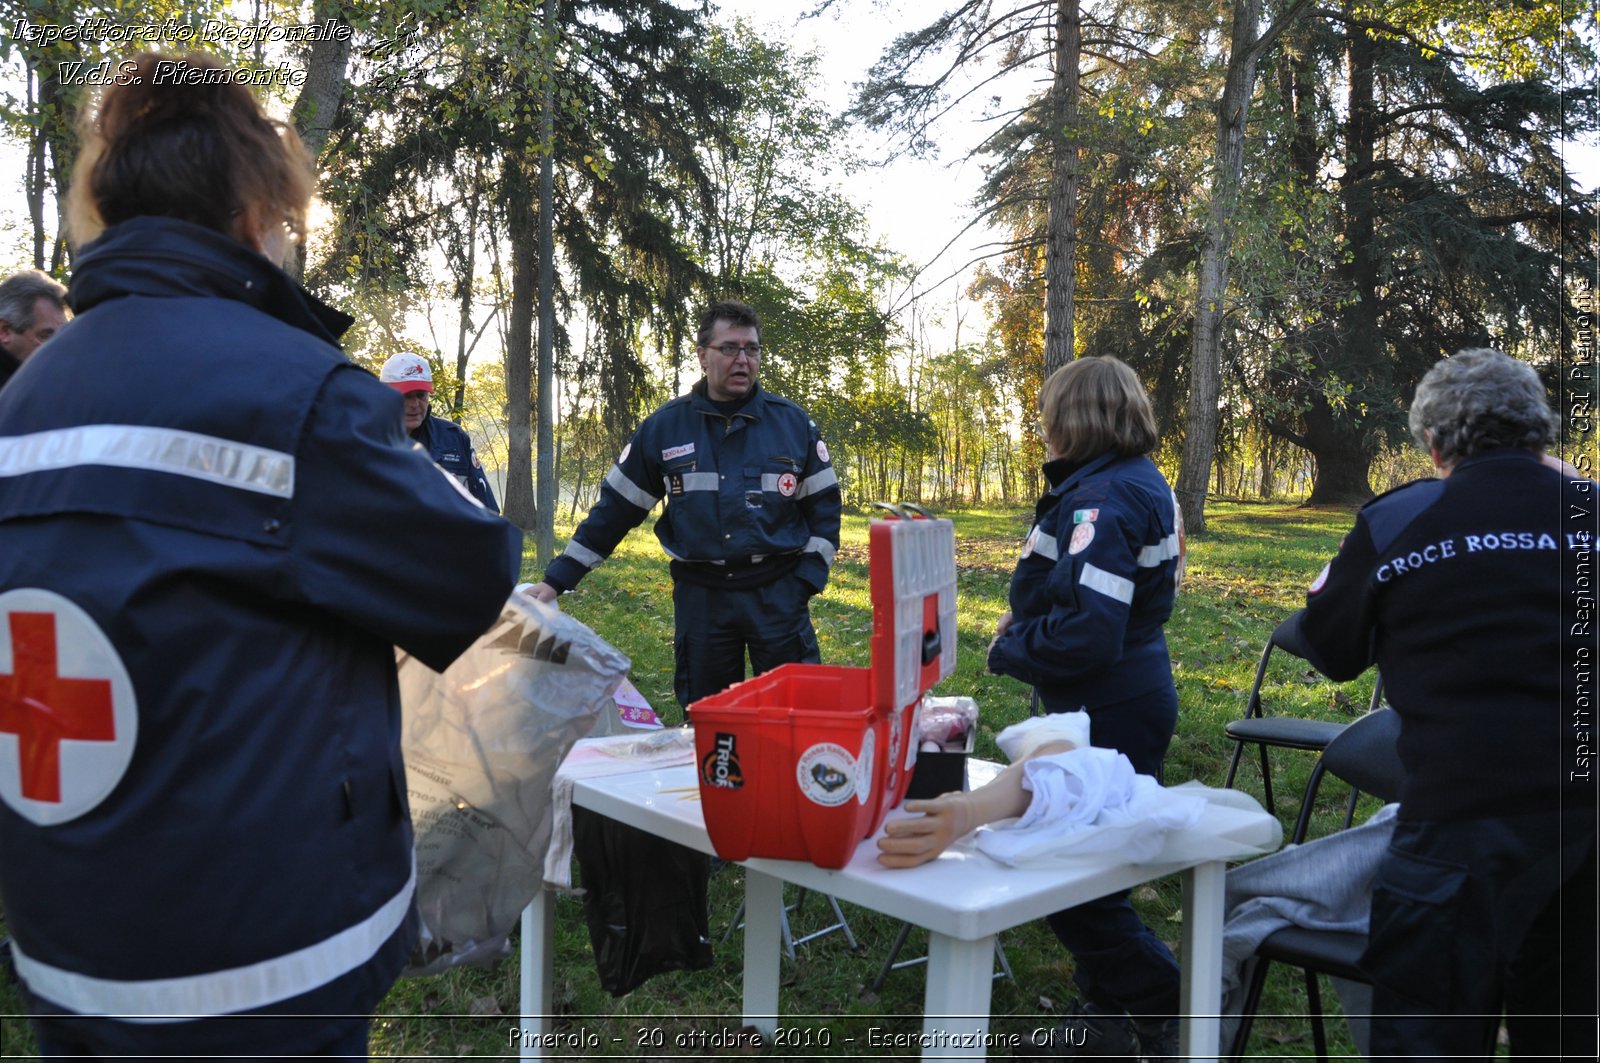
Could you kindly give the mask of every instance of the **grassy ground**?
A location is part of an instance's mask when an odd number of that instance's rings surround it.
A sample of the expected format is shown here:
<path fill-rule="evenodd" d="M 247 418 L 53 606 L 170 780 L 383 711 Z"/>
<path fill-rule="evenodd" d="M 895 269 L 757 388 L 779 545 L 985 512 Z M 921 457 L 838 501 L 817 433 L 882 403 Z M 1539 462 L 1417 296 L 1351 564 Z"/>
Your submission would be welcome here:
<path fill-rule="evenodd" d="M 599 1048 L 563 1051 L 562 1058 L 676 1059 L 763 1053 L 791 1058 L 895 1058 L 843 1042 L 873 1026 L 892 1031 L 919 1031 L 924 976 L 918 967 L 893 973 L 879 993 L 868 990 L 900 925 L 896 919 L 845 906 L 859 949 L 852 951 L 838 932 L 801 946 L 794 961 L 784 960 L 781 1006 L 800 1044 L 768 1053 L 698 1047 L 695 1040 L 740 1026 L 742 934 L 729 928 L 742 897 L 742 872 L 732 865 L 712 876 L 710 906 L 716 960 L 708 971 L 662 975 L 623 999 L 611 999 L 598 985 L 579 901 L 557 901 L 555 1031 L 598 1038 Z M 1168 761 L 1167 780 L 1222 784 L 1232 750 L 1222 727 L 1241 714 L 1262 645 L 1273 626 L 1294 608 L 1352 520 L 1349 512 L 1218 502 L 1209 513 L 1210 533 L 1190 543 L 1187 582 L 1168 630 L 1183 716 Z M 386 1001 L 374 1026 L 373 1056 L 400 1058 L 511 1058 L 518 997 L 516 961 L 400 983 Z M 975 696 L 983 713 L 978 755 L 999 758 L 992 736 L 1028 713 L 1027 690 L 1013 681 L 983 674 L 983 650 L 1005 605 L 1007 582 L 1030 515 L 1018 509 L 957 513 L 960 654 L 958 672 L 936 692 Z M 652 535 L 639 531 L 562 606 L 630 654 L 634 682 L 670 723 L 682 719 L 672 695 L 672 602 L 667 568 Z M 994 984 L 991 1031 L 1027 1033 L 1063 1010 L 1072 997 L 1071 960 L 1041 923 L 1014 929 L 1001 937 L 1014 977 Z M 867 515 L 848 515 L 830 589 L 812 607 L 825 662 L 868 664 Z M 1371 678 L 1339 690 L 1281 656 L 1263 692 L 1276 712 L 1350 719 L 1365 709 Z M 1252 1044 L 1257 1056 L 1303 1056 L 1312 1053 L 1298 973 L 1279 970 L 1269 984 L 1262 1014 Z M 1175 878 L 1140 889 L 1134 899 L 1148 923 L 1177 950 L 1181 894 Z M 1275 785 L 1287 831 L 1312 758 L 1281 751 L 1274 759 Z M 0 1017 L 0 1054 L 26 1058 L 33 1042 L 23 1021 Z M 823 899 L 812 896 L 790 917 L 801 936 L 832 921 Z M 1343 795 L 1332 785 L 1313 833 L 1331 830 L 1342 813 Z M 1247 762 L 1238 785 L 1260 797 L 1259 771 Z M 20 999 L 10 987 L 0 989 L 0 1014 L 20 1011 Z M 902 956 L 924 954 L 925 934 L 913 932 Z"/>

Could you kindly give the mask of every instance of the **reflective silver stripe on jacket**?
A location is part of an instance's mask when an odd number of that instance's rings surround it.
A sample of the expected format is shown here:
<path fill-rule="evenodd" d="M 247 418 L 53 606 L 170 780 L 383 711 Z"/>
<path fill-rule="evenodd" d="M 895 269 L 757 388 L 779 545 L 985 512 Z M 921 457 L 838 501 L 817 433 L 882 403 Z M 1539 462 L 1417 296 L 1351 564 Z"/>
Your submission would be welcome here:
<path fill-rule="evenodd" d="M 819 493 L 838 484 L 837 474 L 833 468 L 829 467 L 822 470 L 803 481 L 795 495 L 797 499 Z"/>
<path fill-rule="evenodd" d="M 632 482 L 623 472 L 619 465 L 614 465 L 608 473 L 604 482 L 626 500 L 640 509 L 647 511 L 653 508 L 660 500 L 660 496 L 653 496 Z"/>
<path fill-rule="evenodd" d="M 580 543 L 575 538 L 568 541 L 563 554 L 574 559 L 588 569 L 593 569 L 605 559 L 599 554 Z"/>
<path fill-rule="evenodd" d="M 1156 544 L 1142 548 L 1137 557 L 1137 563 L 1139 567 L 1157 567 L 1167 561 L 1179 557 L 1179 542 L 1176 531 Z"/>
<path fill-rule="evenodd" d="M 1132 581 L 1101 569 L 1091 564 L 1085 563 L 1080 570 L 1079 580 L 1080 584 L 1125 604 L 1131 604 L 1134 593 L 1134 585 Z"/>
<path fill-rule="evenodd" d="M 214 436 L 162 427 L 103 424 L 50 430 L 0 439 L 0 477 L 86 466 L 111 466 L 174 474 L 285 499 L 293 497 L 296 464 L 293 455 Z"/>
<path fill-rule="evenodd" d="M 811 537 L 801 552 L 803 553 L 810 552 L 819 554 L 827 566 L 831 567 L 835 556 L 835 546 L 821 537 Z"/>
<path fill-rule="evenodd" d="M 695 564 L 722 565 L 726 565 L 727 561 L 720 559 L 696 559 L 683 556 L 677 553 L 663 543 L 662 548 L 669 558 L 676 561 Z"/>
<path fill-rule="evenodd" d="M 1052 561 L 1058 561 L 1060 557 L 1058 539 L 1040 530 L 1035 538 L 1033 548 L 1034 552 Z"/>
<path fill-rule="evenodd" d="M 820 492 L 838 484 L 837 476 L 833 469 L 829 468 L 817 473 L 803 481 L 798 481 L 795 491 L 791 497 L 798 500 Z M 780 482 L 783 477 L 793 473 L 764 473 L 761 479 L 761 487 L 763 491 L 781 493 Z"/>
<path fill-rule="evenodd" d="M 176 1022 L 255 1009 L 307 993 L 326 984 L 367 962 L 400 926 L 408 913 L 416 881 L 414 861 L 410 876 L 399 891 L 364 920 L 300 950 L 245 966 L 174 978 L 128 981 L 99 978 L 58 968 L 28 956 L 13 941 L 13 955 L 17 971 L 35 993 L 57 1005 L 79 1013 L 110 1016 L 134 1022 Z"/>
<path fill-rule="evenodd" d="M 719 474 L 712 472 L 693 472 L 681 475 L 683 491 L 719 491 L 720 481 Z M 670 492 L 671 479 L 669 476 L 664 482 Z"/>

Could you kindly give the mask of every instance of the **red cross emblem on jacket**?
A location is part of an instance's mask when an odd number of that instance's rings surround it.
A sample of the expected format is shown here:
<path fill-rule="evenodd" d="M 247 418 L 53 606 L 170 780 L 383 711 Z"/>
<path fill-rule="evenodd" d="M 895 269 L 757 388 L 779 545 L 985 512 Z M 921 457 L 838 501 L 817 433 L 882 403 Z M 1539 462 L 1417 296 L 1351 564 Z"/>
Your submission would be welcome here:
<path fill-rule="evenodd" d="M 131 684 L 118 654 L 93 620 L 76 604 L 49 591 L 26 589 L 0 594 L 0 797 L 22 814 L 43 824 L 72 819 L 98 804 L 119 781 L 131 759 L 136 723 Z"/>
<path fill-rule="evenodd" d="M 112 741 L 116 737 L 109 679 L 76 679 L 59 676 L 55 614 L 16 612 L 8 614 L 14 672 L 0 675 L 0 731 L 18 736 L 22 796 L 38 801 L 55 802 L 61 801 L 60 752 L 62 740 Z"/>

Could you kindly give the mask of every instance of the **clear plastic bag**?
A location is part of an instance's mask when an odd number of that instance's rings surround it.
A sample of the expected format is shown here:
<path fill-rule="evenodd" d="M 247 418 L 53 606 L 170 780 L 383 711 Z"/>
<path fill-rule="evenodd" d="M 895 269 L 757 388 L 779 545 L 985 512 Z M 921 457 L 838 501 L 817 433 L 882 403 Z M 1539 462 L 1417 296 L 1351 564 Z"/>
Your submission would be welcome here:
<path fill-rule="evenodd" d="M 461 964 L 494 962 L 509 954 L 508 936 L 522 911 L 539 893 L 551 830 L 551 782 L 572 744 L 617 715 L 612 693 L 629 670 L 630 660 L 584 625 L 552 606 L 513 594 L 497 623 L 441 675 L 402 652 L 398 669 L 403 715 L 403 746 L 418 868 L 417 903 L 423 920 L 420 938 L 405 975 L 430 975 Z"/>

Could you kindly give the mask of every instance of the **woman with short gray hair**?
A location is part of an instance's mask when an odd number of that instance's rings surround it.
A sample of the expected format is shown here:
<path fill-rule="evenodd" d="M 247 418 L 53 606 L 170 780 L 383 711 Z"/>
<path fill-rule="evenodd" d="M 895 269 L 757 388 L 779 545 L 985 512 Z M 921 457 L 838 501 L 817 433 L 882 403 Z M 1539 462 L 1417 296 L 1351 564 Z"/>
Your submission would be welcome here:
<path fill-rule="evenodd" d="M 1541 452 L 1556 439 L 1556 424 L 1541 383 L 1532 367 L 1491 348 L 1470 348 L 1438 362 L 1421 380 L 1409 413 L 1409 428 L 1418 445 L 1429 451 L 1446 468 L 1460 460 L 1496 448 L 1519 448 Z"/>
<path fill-rule="evenodd" d="M 1410 413 L 1410 427 L 1440 474 L 1393 490 L 1362 507 L 1354 528 L 1308 594 L 1302 629 L 1312 664 L 1334 680 L 1351 679 L 1376 662 L 1402 726 L 1397 748 L 1407 775 L 1393 839 L 1375 880 L 1364 969 L 1374 987 L 1370 1058 L 1476 1058 L 1493 1054 L 1503 1008 L 1514 1057 L 1595 1058 L 1595 788 L 1592 758 L 1594 484 L 1542 450 L 1555 440 L 1555 421 L 1535 370 L 1497 351 L 1472 348 L 1437 363 L 1420 383 Z"/>

